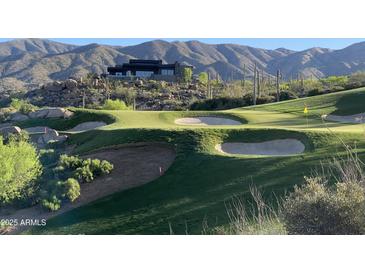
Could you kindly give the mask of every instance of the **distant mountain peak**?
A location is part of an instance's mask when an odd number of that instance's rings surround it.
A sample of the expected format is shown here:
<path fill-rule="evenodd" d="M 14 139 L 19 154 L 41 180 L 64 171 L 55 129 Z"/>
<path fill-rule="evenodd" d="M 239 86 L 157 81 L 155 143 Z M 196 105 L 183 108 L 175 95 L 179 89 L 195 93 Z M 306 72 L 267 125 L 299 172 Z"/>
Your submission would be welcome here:
<path fill-rule="evenodd" d="M 71 76 L 75 77 L 82 76 L 89 72 L 104 73 L 107 67 L 126 62 L 130 59 L 160 59 L 167 63 L 173 63 L 177 61 L 195 66 L 195 73 L 207 71 L 224 79 L 241 79 L 244 73 L 248 76 L 252 75 L 255 64 L 266 74 L 276 75 L 276 69 L 280 69 L 284 78 L 289 78 L 300 73 L 308 77 L 315 74 L 316 77 L 347 74 L 360 70 L 365 70 L 365 42 L 357 43 L 340 50 L 333 50 L 325 48 L 315 47 L 301 51 L 296 51 L 281 47 L 273 50 L 264 49 L 235 44 L 212 44 L 204 43 L 198 40 L 168 42 L 164 40 L 152 40 L 136 45 L 123 47 L 119 46 L 100 45 L 95 43 L 79 46 L 61 43 L 46 39 L 30 38 L 23 38 L 0 43 L 0 78 L 12 77 L 27 84 L 39 84 L 55 80 L 62 80 Z"/>

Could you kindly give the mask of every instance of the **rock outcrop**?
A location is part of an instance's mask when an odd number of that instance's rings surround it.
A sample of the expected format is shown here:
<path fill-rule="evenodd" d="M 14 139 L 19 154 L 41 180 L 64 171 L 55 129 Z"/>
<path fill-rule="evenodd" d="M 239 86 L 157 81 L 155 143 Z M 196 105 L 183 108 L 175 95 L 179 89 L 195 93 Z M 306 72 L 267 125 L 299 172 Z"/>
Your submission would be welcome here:
<path fill-rule="evenodd" d="M 15 126 L 10 126 L 6 127 L 0 128 L 0 136 L 1 134 L 4 138 L 8 138 L 10 136 L 8 135 L 15 134 L 19 134 L 21 133 L 21 129 L 19 127 Z"/>
<path fill-rule="evenodd" d="M 32 118 L 70 118 L 73 114 L 73 112 L 66 110 L 68 109 L 60 108 L 45 108 L 43 109 L 42 109 L 29 113 L 29 117 Z"/>
<path fill-rule="evenodd" d="M 59 135 L 59 134 L 56 130 L 52 129 L 46 129 L 44 134 L 43 134 L 39 137 L 37 141 L 37 145 L 40 147 L 44 146 L 50 143 L 58 142 L 62 142 L 68 139 L 66 135 Z"/>
<path fill-rule="evenodd" d="M 22 121 L 30 119 L 34 119 L 53 118 L 70 118 L 73 114 L 74 113 L 64 108 L 44 108 L 28 113 L 27 115 L 18 112 L 14 113 L 10 116 L 10 120 L 13 121 Z"/>
<path fill-rule="evenodd" d="M 30 118 L 26 115 L 18 112 L 14 112 L 16 113 L 11 114 L 10 119 L 12 121 L 24 121 L 29 119 Z"/>

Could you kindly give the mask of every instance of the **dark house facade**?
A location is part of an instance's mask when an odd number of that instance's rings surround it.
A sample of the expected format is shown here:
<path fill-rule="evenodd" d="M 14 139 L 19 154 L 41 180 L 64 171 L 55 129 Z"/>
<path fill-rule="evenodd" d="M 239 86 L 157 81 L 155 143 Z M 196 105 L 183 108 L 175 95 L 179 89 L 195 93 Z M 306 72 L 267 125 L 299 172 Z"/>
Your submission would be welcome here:
<path fill-rule="evenodd" d="M 193 69 L 193 66 L 183 65 L 176 61 L 174 64 L 163 64 L 162 60 L 150 60 L 130 59 L 129 63 L 125 63 L 121 65 L 117 65 L 113 67 L 108 67 L 107 70 L 108 74 L 107 75 L 108 77 L 125 78 L 133 79 L 134 78 L 141 78 L 157 80 L 172 81 L 179 81 L 182 77 L 182 73 L 185 68 L 189 68 Z"/>

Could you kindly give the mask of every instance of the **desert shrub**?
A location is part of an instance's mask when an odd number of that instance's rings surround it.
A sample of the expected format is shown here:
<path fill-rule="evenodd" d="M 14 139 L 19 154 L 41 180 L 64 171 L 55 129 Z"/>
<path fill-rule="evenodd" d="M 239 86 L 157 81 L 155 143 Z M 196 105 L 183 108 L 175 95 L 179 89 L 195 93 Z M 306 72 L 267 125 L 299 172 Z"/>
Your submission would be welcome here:
<path fill-rule="evenodd" d="M 63 184 L 64 190 L 64 194 L 66 198 L 72 202 L 77 199 L 80 195 L 80 185 L 77 180 L 73 178 L 68 178 Z"/>
<path fill-rule="evenodd" d="M 55 195 L 53 195 L 53 196 L 47 199 L 42 199 L 41 201 L 41 205 L 45 208 L 51 211 L 58 211 L 56 210 L 60 209 L 62 201 Z"/>
<path fill-rule="evenodd" d="M 80 167 L 82 164 L 82 159 L 76 156 L 71 156 L 64 154 L 60 156 L 58 165 L 63 167 L 66 168 L 72 168 L 74 169 Z"/>
<path fill-rule="evenodd" d="M 284 101 L 293 99 L 297 99 L 299 97 L 294 93 L 293 92 L 286 90 L 282 90 L 279 95 L 279 97 L 280 101 Z M 276 94 L 271 94 L 272 96 L 276 96 Z"/>
<path fill-rule="evenodd" d="M 100 164 L 100 168 L 99 166 L 100 172 L 101 174 L 99 175 L 104 175 L 108 174 L 113 170 L 114 166 L 109 162 L 105 160 L 102 160 Z"/>
<path fill-rule="evenodd" d="M 199 100 L 192 103 L 189 108 L 191 110 L 221 110 L 240 107 L 248 106 L 249 104 L 250 103 L 245 100 L 247 99 L 239 98 L 222 97 L 218 98 L 202 100 Z"/>
<path fill-rule="evenodd" d="M 126 105 L 124 101 L 117 99 L 116 100 L 108 99 L 108 101 L 107 99 L 102 107 L 102 109 L 109 110 L 127 110 L 129 109 Z"/>
<path fill-rule="evenodd" d="M 0 122 L 3 122 L 7 120 L 14 111 L 15 113 L 15 110 L 14 109 L 10 107 L 5 107 L 7 108 L 1 108 L 0 111 Z"/>
<path fill-rule="evenodd" d="M 275 97 L 271 95 L 263 95 L 259 97 L 258 96 L 256 103 L 258 104 L 262 104 L 271 103 L 276 101 L 276 97 Z"/>
<path fill-rule="evenodd" d="M 180 111 L 187 110 L 187 106 L 182 101 L 171 99 L 168 99 L 161 101 L 161 106 L 163 106 L 163 109 L 166 110 L 171 110 Z"/>
<path fill-rule="evenodd" d="M 86 159 L 82 159 L 77 156 L 70 156 L 63 154 L 65 155 L 61 155 L 59 160 L 58 165 L 55 169 L 56 172 L 61 173 L 66 173 L 58 177 L 63 177 L 71 171 L 73 176 L 81 182 L 86 182 L 88 183 L 95 179 L 94 178 L 102 175 L 109 174 L 113 168 L 113 165 L 109 162 L 105 160 L 93 159 L 90 158 Z"/>
<path fill-rule="evenodd" d="M 201 72 L 198 77 L 198 80 L 200 84 L 206 86 L 208 83 L 208 73 L 206 72 Z"/>
<path fill-rule="evenodd" d="M 127 106 L 132 106 L 137 95 L 137 93 L 135 89 L 133 88 L 129 88 L 121 86 L 117 86 L 113 92 L 112 90 L 112 99 L 119 99 L 119 98 L 125 102 Z"/>
<path fill-rule="evenodd" d="M 16 144 L 17 143 L 29 143 L 29 134 L 24 130 L 23 130 L 19 133 L 15 134 L 11 134 L 5 139 L 4 140 L 4 144 L 12 143 Z"/>
<path fill-rule="evenodd" d="M 321 91 L 317 89 L 313 89 L 313 90 L 308 91 L 307 96 L 315 96 L 320 95 L 325 93 L 321 90 Z"/>
<path fill-rule="evenodd" d="M 57 161 L 57 154 L 54 149 L 40 149 L 39 152 L 39 156 L 40 160 L 43 165 L 47 165 L 51 163 L 53 163 Z"/>
<path fill-rule="evenodd" d="M 352 74 L 348 77 L 348 81 L 345 86 L 346 89 L 356 88 L 365 86 L 365 72 L 363 71 L 359 71 Z"/>
<path fill-rule="evenodd" d="M 36 110 L 36 107 L 30 103 L 24 100 L 13 98 L 10 104 L 10 108 L 11 107 L 24 114 L 28 114 L 28 113 L 33 111 Z"/>
<path fill-rule="evenodd" d="M 318 234 L 322 235 L 333 234 L 360 234 L 364 233 L 365 223 L 365 196 L 363 186 L 357 182 L 339 182 L 332 188 L 326 185 L 319 177 L 307 178 L 307 183 L 300 187 L 295 187 L 294 192 L 289 195 L 283 202 L 282 217 L 286 228 L 289 234 Z"/>
<path fill-rule="evenodd" d="M 44 182 L 39 192 L 39 197 L 41 201 L 41 205 L 45 208 L 50 210 L 55 211 L 59 209 L 63 201 L 68 200 L 72 202 L 76 200 L 80 195 L 80 186 L 77 180 L 73 178 L 69 178 L 65 181 L 53 180 L 48 180 Z"/>
<path fill-rule="evenodd" d="M 42 174 L 42 166 L 40 162 L 35 148 L 27 142 L 23 140 L 18 141 L 14 139 L 9 139 L 7 144 L 4 144 L 0 136 L 0 203 L 6 204 L 11 202 L 16 199 L 21 199 L 24 194 L 23 191 Z"/>
<path fill-rule="evenodd" d="M 90 166 L 91 165 L 83 165 L 83 166 L 76 169 L 74 173 L 74 176 L 82 182 L 91 183 L 94 178 L 93 172 L 91 171 Z"/>
<path fill-rule="evenodd" d="M 90 165 L 90 169 L 95 176 L 99 176 L 107 174 L 109 174 L 113 168 L 113 165 L 107 161 L 103 160 L 102 161 L 98 159 L 93 159 L 91 160 L 86 162 Z"/>

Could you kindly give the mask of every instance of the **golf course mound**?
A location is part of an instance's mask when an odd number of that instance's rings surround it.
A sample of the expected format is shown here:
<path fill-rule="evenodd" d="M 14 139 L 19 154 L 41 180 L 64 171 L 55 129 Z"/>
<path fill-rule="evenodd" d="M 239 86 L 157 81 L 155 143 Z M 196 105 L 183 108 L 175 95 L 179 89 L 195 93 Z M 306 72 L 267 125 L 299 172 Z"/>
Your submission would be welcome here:
<path fill-rule="evenodd" d="M 190 117 L 180 118 L 175 120 L 175 124 L 182 125 L 192 125 L 213 126 L 223 126 L 228 125 L 226 126 L 233 125 L 241 125 L 242 123 L 236 120 L 221 117 L 205 116 L 199 116 L 197 117 Z"/>
<path fill-rule="evenodd" d="M 324 118 L 326 120 L 335 122 L 346 123 L 356 123 L 360 124 L 361 123 L 365 123 L 365 113 L 360 113 L 356 114 L 343 116 L 337 115 L 325 115 Z"/>
<path fill-rule="evenodd" d="M 216 145 L 215 149 L 222 153 L 228 154 L 251 155 L 262 155 L 281 156 L 285 156 L 299 154 L 304 152 L 305 148 L 304 144 L 300 141 L 296 139 L 280 139 L 278 140 L 274 140 L 256 143 L 230 142 L 219 144 Z"/>
<path fill-rule="evenodd" d="M 86 122 L 79 124 L 71 129 L 67 130 L 69 132 L 79 132 L 91 130 L 101 127 L 102 127 L 107 125 L 108 124 L 102 121 L 89 121 L 91 122 Z"/>

